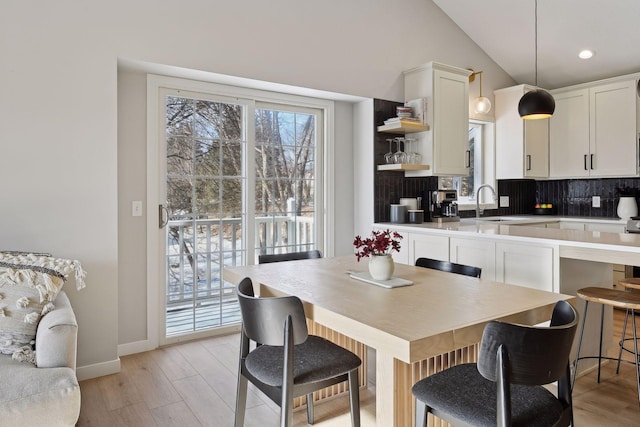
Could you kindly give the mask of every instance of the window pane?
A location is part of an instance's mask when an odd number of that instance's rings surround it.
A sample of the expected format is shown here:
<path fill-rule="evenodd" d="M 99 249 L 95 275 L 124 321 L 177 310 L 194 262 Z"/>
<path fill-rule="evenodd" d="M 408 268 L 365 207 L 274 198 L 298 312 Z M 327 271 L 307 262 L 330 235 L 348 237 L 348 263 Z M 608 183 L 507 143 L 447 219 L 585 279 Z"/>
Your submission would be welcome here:
<path fill-rule="evenodd" d="M 222 189 L 222 193 L 221 204 L 222 208 L 221 213 L 221 217 L 226 218 L 239 218 L 242 213 L 242 192 L 243 180 L 239 179 L 224 179 L 221 181 Z"/>
<path fill-rule="evenodd" d="M 169 137 L 167 140 L 167 173 L 170 175 L 184 175 L 191 174 L 193 166 L 193 148 L 191 139 L 183 137 Z"/>
<path fill-rule="evenodd" d="M 221 160 L 220 151 L 220 140 L 199 140 L 195 142 L 195 161 L 194 159 L 195 169 L 194 174 L 200 176 L 207 177 L 205 176 L 214 177 L 219 176 L 221 172 L 220 167 Z"/>
<path fill-rule="evenodd" d="M 221 210 L 220 189 L 220 180 L 216 179 L 195 179 L 196 185 L 196 198 L 194 202 L 194 213 L 201 218 L 219 218 Z"/>
<path fill-rule="evenodd" d="M 314 186 L 315 178 L 315 115 L 290 111 L 258 109 L 256 113 L 256 200 L 255 205 L 256 215 L 260 220 L 256 225 L 256 248 L 258 254 L 291 252 L 313 248 L 315 240 Z"/>
<path fill-rule="evenodd" d="M 240 105 L 175 97 L 167 97 L 166 111 L 167 157 L 167 196 L 169 215 L 167 230 L 167 293 L 166 334 L 188 333 L 198 330 L 211 328 L 238 321 L 237 301 L 229 300 L 230 291 L 221 289 L 221 259 L 228 254 L 242 261 L 241 220 L 247 217 L 242 215 L 243 185 L 243 153 L 246 142 L 242 140 L 243 118 L 243 109 Z M 225 319 L 223 306 L 229 308 L 231 314 Z"/>

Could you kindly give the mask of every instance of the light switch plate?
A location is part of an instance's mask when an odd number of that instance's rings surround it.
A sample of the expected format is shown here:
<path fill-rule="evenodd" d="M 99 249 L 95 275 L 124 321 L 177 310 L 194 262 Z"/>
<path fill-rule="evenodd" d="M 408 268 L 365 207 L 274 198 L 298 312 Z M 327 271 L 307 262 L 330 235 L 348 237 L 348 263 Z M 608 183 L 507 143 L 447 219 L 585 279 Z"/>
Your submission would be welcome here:
<path fill-rule="evenodd" d="M 142 216 L 142 201 L 132 201 L 132 216 L 137 217 Z"/>
<path fill-rule="evenodd" d="M 499 199 L 499 207 L 505 207 L 503 208 L 509 207 L 509 196 L 500 196 Z"/>
<path fill-rule="evenodd" d="M 592 207 L 597 208 L 599 208 L 601 205 L 600 196 L 592 196 Z"/>

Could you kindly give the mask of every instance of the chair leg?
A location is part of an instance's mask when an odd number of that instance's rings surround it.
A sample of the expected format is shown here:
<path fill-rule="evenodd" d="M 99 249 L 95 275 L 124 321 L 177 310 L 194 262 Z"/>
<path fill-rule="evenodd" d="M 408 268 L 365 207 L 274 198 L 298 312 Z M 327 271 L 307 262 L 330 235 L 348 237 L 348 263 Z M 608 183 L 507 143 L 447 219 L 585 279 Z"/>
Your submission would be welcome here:
<path fill-rule="evenodd" d="M 360 413 L 359 390 L 358 369 L 356 368 L 349 372 L 348 376 L 350 403 L 351 415 L 352 427 L 360 427 Z"/>
<path fill-rule="evenodd" d="M 418 399 L 416 399 L 415 418 L 415 427 L 427 427 L 427 409 L 426 404 Z"/>
<path fill-rule="evenodd" d="M 244 423 L 244 419 L 246 407 L 247 391 L 248 382 L 247 378 L 243 376 L 240 372 L 238 375 L 238 380 L 236 400 L 235 419 L 234 427 L 243 427 Z"/>
<path fill-rule="evenodd" d="M 306 395 L 307 415 L 307 420 L 308 424 L 313 425 L 314 423 L 314 415 L 313 396 L 313 392 L 310 393 Z"/>
<path fill-rule="evenodd" d="M 292 425 L 293 411 L 292 405 L 292 401 L 290 399 L 282 402 L 281 410 L 280 423 L 280 427 L 289 427 Z"/>

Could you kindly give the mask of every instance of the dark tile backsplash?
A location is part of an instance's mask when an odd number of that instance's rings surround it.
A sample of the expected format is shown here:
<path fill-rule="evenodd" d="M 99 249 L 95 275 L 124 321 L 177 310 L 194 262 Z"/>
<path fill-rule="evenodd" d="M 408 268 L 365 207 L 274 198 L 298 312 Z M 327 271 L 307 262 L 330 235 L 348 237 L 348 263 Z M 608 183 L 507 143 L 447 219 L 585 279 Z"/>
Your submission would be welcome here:
<path fill-rule="evenodd" d="M 551 203 L 556 207 L 556 215 L 617 218 L 616 212 L 620 189 L 627 189 L 640 195 L 640 178 L 603 178 L 601 179 L 577 179 L 540 181 L 530 180 L 499 180 L 497 191 L 500 196 L 509 196 L 509 208 L 501 208 L 493 210 L 485 210 L 484 216 L 528 214 L 534 213 L 535 203 Z M 413 197 L 422 196 L 425 210 L 425 221 L 429 221 L 426 202 L 426 192 L 436 190 L 438 186 L 438 177 L 405 178 L 403 173 L 399 172 L 380 171 L 375 173 L 374 182 L 374 221 L 379 222 L 389 222 L 389 204 L 398 203 L 401 197 Z M 395 107 L 401 103 L 374 99 L 375 127 L 382 125 L 387 118 L 395 116 Z M 394 135 L 382 134 L 375 132 L 374 168 L 379 164 L 384 164 L 384 154 L 390 150 L 386 139 Z M 601 208 L 592 208 L 592 196 L 601 196 Z M 459 212 L 461 217 L 471 217 L 475 215 L 475 210 Z"/>

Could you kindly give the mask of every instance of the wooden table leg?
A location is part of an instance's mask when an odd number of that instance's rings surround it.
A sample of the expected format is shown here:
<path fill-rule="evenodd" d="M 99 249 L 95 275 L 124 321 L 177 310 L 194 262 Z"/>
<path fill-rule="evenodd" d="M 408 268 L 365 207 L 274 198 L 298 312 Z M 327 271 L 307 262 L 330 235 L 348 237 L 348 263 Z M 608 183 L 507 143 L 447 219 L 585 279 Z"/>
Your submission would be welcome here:
<path fill-rule="evenodd" d="M 396 422 L 394 415 L 395 409 L 395 359 L 391 356 L 377 350 L 376 355 L 376 423 L 377 427 L 388 427 L 399 426 Z"/>

